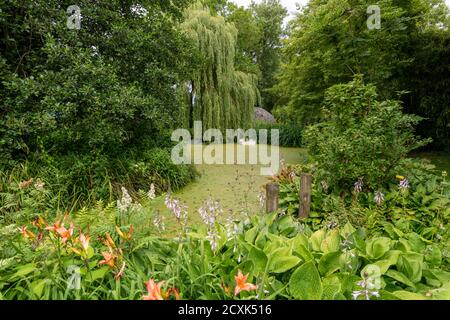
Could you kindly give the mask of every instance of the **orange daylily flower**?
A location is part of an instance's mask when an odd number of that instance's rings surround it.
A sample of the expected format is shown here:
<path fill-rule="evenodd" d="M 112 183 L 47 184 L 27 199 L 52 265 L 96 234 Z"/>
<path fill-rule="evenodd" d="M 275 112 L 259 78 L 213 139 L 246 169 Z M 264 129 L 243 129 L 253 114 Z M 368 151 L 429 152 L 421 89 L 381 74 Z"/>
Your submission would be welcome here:
<path fill-rule="evenodd" d="M 64 244 L 67 240 L 69 240 L 73 234 L 73 231 L 74 227 L 73 223 L 71 223 L 69 229 L 67 229 L 63 226 L 60 227 L 56 229 L 56 231 L 60 236 Z"/>
<path fill-rule="evenodd" d="M 105 244 L 110 248 L 115 248 L 115 244 L 110 235 L 109 232 L 106 232 L 105 235 L 106 239 Z"/>
<path fill-rule="evenodd" d="M 80 233 L 79 240 L 84 251 L 88 251 L 87 250 L 89 247 L 90 237 L 88 236 L 86 236 L 82 233 Z"/>
<path fill-rule="evenodd" d="M 42 228 L 45 224 L 45 220 L 40 216 L 38 217 L 34 220 L 32 222 L 33 225 L 38 228 Z"/>
<path fill-rule="evenodd" d="M 225 285 L 222 281 L 221 286 L 227 296 L 229 296 L 231 292 L 230 287 Z"/>
<path fill-rule="evenodd" d="M 166 294 L 162 294 L 165 296 L 165 299 L 169 299 L 167 298 L 172 294 L 173 294 L 176 300 L 180 300 L 180 294 L 178 289 L 174 287 L 170 287 L 172 288 L 169 288 Z"/>
<path fill-rule="evenodd" d="M 163 300 L 163 298 L 161 292 L 161 287 L 164 283 L 164 281 L 162 281 L 156 284 L 154 280 L 152 279 L 149 280 L 149 281 L 145 283 L 147 288 L 148 294 L 149 295 L 143 296 L 143 300 Z"/>
<path fill-rule="evenodd" d="M 111 267 L 112 269 L 115 265 L 115 255 L 111 252 L 102 252 L 102 254 L 104 258 L 104 260 L 101 260 L 99 263 L 99 265 L 103 265 L 105 264 Z"/>
<path fill-rule="evenodd" d="M 115 227 L 116 231 L 119 235 L 119 236 L 125 240 L 126 240 L 130 241 L 132 236 L 133 229 L 133 225 L 130 225 L 130 227 L 128 233 L 126 233 L 122 232 L 120 228 L 117 226 Z"/>
<path fill-rule="evenodd" d="M 236 284 L 234 295 L 236 296 L 242 291 L 249 291 L 256 290 L 257 288 L 257 286 L 253 284 L 249 283 L 246 282 L 248 277 L 248 273 L 247 275 L 243 275 L 241 271 L 242 270 L 238 270 L 238 274 L 239 275 L 235 276 Z"/>
<path fill-rule="evenodd" d="M 53 232 L 57 232 L 55 231 L 61 227 L 61 226 L 59 221 L 58 221 L 54 223 L 55 224 L 51 226 L 47 226 L 45 229 L 50 231 Z"/>
<path fill-rule="evenodd" d="M 27 231 L 27 226 L 23 226 L 19 228 L 20 233 L 26 238 L 28 239 L 32 239 L 35 238 L 35 234 L 32 232 L 28 230 Z"/>

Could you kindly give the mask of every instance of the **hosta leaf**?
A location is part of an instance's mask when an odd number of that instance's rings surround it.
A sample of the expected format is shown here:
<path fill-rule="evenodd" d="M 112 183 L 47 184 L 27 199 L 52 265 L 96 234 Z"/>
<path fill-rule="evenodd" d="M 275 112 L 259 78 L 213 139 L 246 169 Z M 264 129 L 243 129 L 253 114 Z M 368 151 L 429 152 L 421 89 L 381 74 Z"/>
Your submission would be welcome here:
<path fill-rule="evenodd" d="M 255 273 L 262 272 L 264 271 L 268 260 L 266 255 L 261 249 L 254 247 L 253 246 L 248 255 L 249 260 L 253 262 L 255 268 L 254 271 Z"/>
<path fill-rule="evenodd" d="M 411 250 L 415 252 L 420 253 L 424 251 L 426 247 L 426 243 L 422 240 L 420 236 L 415 233 L 410 233 L 406 235 L 407 240 L 408 238 L 408 243 L 410 244 L 411 248 Z"/>
<path fill-rule="evenodd" d="M 427 248 L 425 255 L 425 260 L 429 263 L 433 265 L 439 266 L 441 264 L 442 260 L 442 253 L 440 249 L 437 245 L 432 245 Z"/>
<path fill-rule="evenodd" d="M 311 260 L 315 258 L 314 257 L 310 251 L 306 249 L 303 245 L 300 245 L 294 248 L 294 252 L 296 253 L 306 262 Z"/>
<path fill-rule="evenodd" d="M 397 263 L 397 270 L 401 272 L 407 276 L 412 282 L 416 283 L 420 281 L 422 277 L 423 259 L 423 255 L 415 253 L 408 253 L 400 256 Z"/>
<path fill-rule="evenodd" d="M 323 290 L 321 281 L 319 273 L 316 267 L 312 261 L 309 261 L 298 267 L 296 271 L 292 275 L 289 281 L 289 288 L 290 292 L 294 299 L 305 300 L 318 300 L 321 298 Z"/>
<path fill-rule="evenodd" d="M 446 283 L 442 288 L 434 289 L 429 291 L 433 300 L 450 300 L 450 283 Z"/>
<path fill-rule="evenodd" d="M 316 251 L 320 251 L 321 246 L 322 242 L 325 239 L 326 231 L 322 229 L 313 233 L 310 238 L 310 242 L 313 250 Z"/>
<path fill-rule="evenodd" d="M 323 287 L 323 291 L 321 299 L 324 300 L 335 300 L 336 295 L 340 293 L 341 286 L 339 285 L 341 284 L 332 284 L 328 285 L 324 285 Z"/>
<path fill-rule="evenodd" d="M 366 252 L 369 257 L 373 259 L 378 259 L 382 257 L 385 253 L 389 251 L 390 247 L 391 241 L 389 238 L 385 237 L 378 237 L 380 238 L 375 238 L 368 241 L 367 240 L 366 248 Z"/>
<path fill-rule="evenodd" d="M 420 294 L 407 291 L 396 291 L 392 293 L 394 294 L 393 295 L 402 300 L 426 300 L 426 298 L 425 296 Z"/>
<path fill-rule="evenodd" d="M 341 235 L 345 238 L 346 238 L 355 232 L 356 230 L 348 221 L 343 228 L 341 230 Z"/>
<path fill-rule="evenodd" d="M 341 252 L 330 252 L 325 254 L 320 258 L 318 266 L 319 271 L 321 275 L 326 276 L 334 272 L 339 269 L 340 265 L 340 262 Z"/>
<path fill-rule="evenodd" d="M 325 253 L 338 251 L 340 248 L 340 236 L 338 230 L 334 230 L 330 231 L 322 242 L 320 247 L 321 251 Z"/>
<path fill-rule="evenodd" d="M 245 233 L 245 241 L 249 243 L 254 243 L 255 240 L 258 234 L 258 226 L 257 228 L 256 226 L 252 228 Z"/>
<path fill-rule="evenodd" d="M 270 256 L 270 260 L 269 271 L 275 273 L 282 273 L 294 267 L 302 260 L 296 256 L 293 256 L 288 248 L 280 248 L 272 253 Z"/>
<path fill-rule="evenodd" d="M 300 233 L 297 236 L 289 240 L 289 242 L 291 242 L 293 246 L 291 247 L 295 250 L 298 246 L 303 245 L 306 249 L 309 247 L 309 243 L 308 238 L 304 235 Z"/>
<path fill-rule="evenodd" d="M 25 276 L 30 273 L 36 270 L 36 266 L 34 263 L 31 263 L 27 264 L 17 267 L 16 272 L 13 276 L 14 277 L 20 277 Z"/>
<path fill-rule="evenodd" d="M 90 276 L 88 276 L 89 280 L 94 281 L 98 279 L 100 279 L 104 278 L 106 274 L 107 274 L 110 269 L 109 267 L 102 267 L 102 268 L 95 270 L 87 274 Z"/>
<path fill-rule="evenodd" d="M 395 270 L 389 270 L 384 274 L 387 276 L 404 284 L 413 288 L 415 288 L 415 287 L 414 283 L 409 280 L 407 276 L 402 273 Z"/>

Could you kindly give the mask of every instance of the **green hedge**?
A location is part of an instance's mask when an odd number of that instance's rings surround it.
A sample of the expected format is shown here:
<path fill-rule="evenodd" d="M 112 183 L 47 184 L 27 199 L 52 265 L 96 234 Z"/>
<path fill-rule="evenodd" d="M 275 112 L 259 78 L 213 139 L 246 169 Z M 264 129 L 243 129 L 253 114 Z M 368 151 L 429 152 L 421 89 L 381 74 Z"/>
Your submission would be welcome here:
<path fill-rule="evenodd" d="M 271 134 L 270 130 L 275 129 L 279 130 L 279 145 L 282 147 L 298 147 L 296 148 L 302 147 L 302 138 L 303 130 L 300 126 L 293 124 L 272 124 L 258 123 L 254 126 L 256 130 L 267 129 L 268 131 L 268 142 L 270 145 L 271 138 Z"/>

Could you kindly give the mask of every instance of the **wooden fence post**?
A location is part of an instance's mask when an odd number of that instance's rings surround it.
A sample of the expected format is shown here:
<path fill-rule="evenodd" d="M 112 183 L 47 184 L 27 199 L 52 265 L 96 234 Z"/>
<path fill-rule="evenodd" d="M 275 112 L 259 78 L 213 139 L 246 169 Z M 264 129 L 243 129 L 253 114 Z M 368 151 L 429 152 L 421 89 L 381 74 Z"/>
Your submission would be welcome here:
<path fill-rule="evenodd" d="M 271 213 L 277 210 L 278 209 L 279 193 L 279 185 L 275 183 L 268 183 L 266 186 L 266 211 L 267 213 Z"/>
<path fill-rule="evenodd" d="M 302 174 L 301 177 L 300 193 L 299 212 L 299 216 L 301 219 L 306 218 L 308 217 L 310 213 L 311 199 L 311 195 L 312 175 L 310 174 Z"/>

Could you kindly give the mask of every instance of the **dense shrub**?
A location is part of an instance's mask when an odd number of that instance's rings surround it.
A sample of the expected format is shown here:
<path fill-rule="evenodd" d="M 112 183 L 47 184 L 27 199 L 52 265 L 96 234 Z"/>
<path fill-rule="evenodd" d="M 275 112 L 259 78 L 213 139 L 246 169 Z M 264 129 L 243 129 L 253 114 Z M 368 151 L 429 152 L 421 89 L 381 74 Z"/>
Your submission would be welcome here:
<path fill-rule="evenodd" d="M 180 121 L 181 102 L 178 98 L 176 84 L 183 79 L 191 68 L 192 56 L 191 45 L 176 27 L 177 20 L 188 1 L 180 1 L 176 4 L 141 0 L 140 4 L 128 1 L 83 1 L 76 3 L 82 10 L 81 30 L 69 30 L 66 25 L 68 16 L 65 5 L 59 1 L 48 1 L 39 5 L 27 5 L 28 1 L 1 3 L 0 8 L 0 18 L 2 22 L 1 50 L 0 96 L 0 164 L 7 167 L 14 166 L 16 161 L 28 159 L 36 152 L 46 152 L 52 156 L 63 156 L 75 153 L 83 156 L 85 160 L 102 155 L 116 157 L 135 148 L 148 148 L 169 129 L 176 126 Z M 145 8 L 147 15 L 142 15 L 134 6 Z"/>
<path fill-rule="evenodd" d="M 270 145 L 271 139 L 271 130 L 279 130 L 279 145 L 282 147 L 294 147 L 298 148 L 302 147 L 302 136 L 303 128 L 297 125 L 293 124 L 275 124 L 261 123 L 257 123 L 254 127 L 257 131 L 264 129 L 268 130 L 268 142 Z"/>
<path fill-rule="evenodd" d="M 327 90 L 323 112 L 325 116 L 324 122 L 308 127 L 304 135 L 310 154 L 320 165 L 320 170 L 318 179 L 323 180 L 332 188 L 339 190 L 350 190 L 359 179 L 367 186 L 375 189 L 381 186 L 398 173 L 400 161 L 407 156 L 410 151 L 427 144 L 430 140 L 420 140 L 414 136 L 413 126 L 422 119 L 417 116 L 403 114 L 400 102 L 393 100 L 379 101 L 375 85 L 365 85 L 361 76 L 356 76 L 354 80 L 347 84 L 337 85 Z"/>

